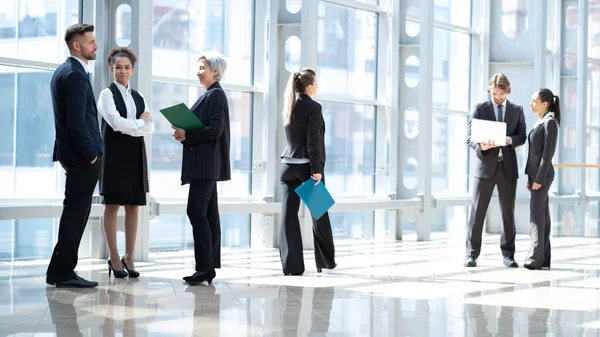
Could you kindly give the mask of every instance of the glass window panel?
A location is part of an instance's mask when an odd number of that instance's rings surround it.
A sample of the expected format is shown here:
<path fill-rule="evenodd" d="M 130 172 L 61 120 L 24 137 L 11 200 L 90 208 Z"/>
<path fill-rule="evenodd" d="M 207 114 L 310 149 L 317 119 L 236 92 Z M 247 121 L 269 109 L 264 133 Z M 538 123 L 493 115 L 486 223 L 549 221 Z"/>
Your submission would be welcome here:
<path fill-rule="evenodd" d="M 58 235 L 59 223 L 60 218 L 41 218 L 39 219 L 30 219 L 0 220 L 0 261 L 39 260 L 50 259 Z M 98 223 L 92 225 L 92 222 L 88 222 L 81 241 L 78 254 L 79 258 L 91 258 L 92 244 L 97 244 L 91 242 L 90 228 Z"/>
<path fill-rule="evenodd" d="M 375 135 L 375 110 L 373 106 L 356 105 L 330 102 L 322 102 L 323 112 L 326 127 L 325 142 L 327 162 L 325 166 L 325 174 L 328 187 L 333 194 L 369 194 L 374 192 Z"/>
<path fill-rule="evenodd" d="M 15 222 L 15 243 L 14 260 L 24 260 L 22 259 L 32 260 L 49 259 L 51 257 L 53 248 L 53 232 L 54 226 L 58 226 L 58 222 L 53 219 L 17 219 Z"/>
<path fill-rule="evenodd" d="M 188 185 L 181 187 L 181 173 L 182 145 L 173 139 L 171 126 L 161 113 L 157 113 L 159 109 L 183 102 L 190 107 L 205 90 L 200 87 L 159 83 L 155 82 L 153 86 L 153 116 L 156 129 L 152 139 L 152 162 L 150 168 L 150 193 L 159 198 L 187 197 Z M 251 166 L 251 95 L 247 93 L 225 90 L 228 98 L 230 115 L 230 156 L 232 172 L 232 181 L 218 183 L 219 196 L 240 196 L 249 195 Z"/>
<path fill-rule="evenodd" d="M 357 98 L 375 99 L 375 94 L 377 61 L 376 54 L 377 15 L 374 13 L 322 2 L 319 5 L 318 40 L 318 69 L 319 85 L 322 92 L 345 95 Z"/>
<path fill-rule="evenodd" d="M 596 201 L 594 202 L 588 202 L 586 212 L 586 226 L 585 237 L 600 237 L 600 203 Z M 596 171 L 596 176 L 598 173 Z"/>
<path fill-rule="evenodd" d="M 587 113 L 587 121 L 588 125 L 600 126 L 600 65 L 593 63 L 589 63 L 588 83 L 587 92 L 588 96 Z"/>
<path fill-rule="evenodd" d="M 528 8 L 526 0 L 502 0 L 502 31 L 508 38 L 515 39 L 521 37 L 528 27 Z"/>
<path fill-rule="evenodd" d="M 0 192 L 1 197 L 17 197 L 34 198 L 53 197 L 63 192 L 58 190 L 58 183 L 56 166 L 52 163 L 52 154 L 54 143 L 54 117 L 49 89 L 52 72 L 22 68 L 0 67 L 0 177 L 3 183 Z"/>
<path fill-rule="evenodd" d="M 587 132 L 586 143 L 586 162 L 589 164 L 596 164 L 600 162 L 600 131 L 597 129 L 588 128 Z M 586 181 L 586 187 L 588 191 L 599 191 L 599 174 L 600 170 L 593 168 L 585 169 L 587 178 Z"/>
<path fill-rule="evenodd" d="M 410 37 L 416 37 L 420 32 L 420 25 L 418 21 L 419 20 L 420 10 L 417 6 L 412 5 L 407 8 L 406 12 L 405 29 L 405 33 Z"/>
<path fill-rule="evenodd" d="M 68 50 L 64 41 L 64 32 L 68 26 L 78 22 L 79 10 L 79 0 L 5 0 L 0 2 L 0 56 L 47 62 L 60 62 L 68 56 Z"/>
<path fill-rule="evenodd" d="M 16 89 L 15 80 L 15 74 L 17 68 L 0 66 L 0 181 L 8 183 L 0 185 L 0 196 L 2 196 L 10 190 L 12 193 L 12 183 L 9 188 L 8 182 L 12 179 L 14 154 L 14 138 L 15 100 L 15 93 Z"/>
<path fill-rule="evenodd" d="M 433 107 L 441 109 L 447 109 L 463 111 L 469 111 L 470 73 L 470 35 L 436 28 L 434 29 L 433 56 L 433 85 L 432 89 Z"/>
<path fill-rule="evenodd" d="M 115 28 L 116 42 L 118 46 L 126 46 L 130 45 L 131 41 L 131 6 L 128 4 L 122 4 L 117 7 L 116 13 L 116 26 Z"/>
<path fill-rule="evenodd" d="M 452 207 L 434 208 L 431 219 L 431 232 L 443 232 L 451 234 L 451 237 L 462 236 L 465 230 L 465 225 L 468 220 L 470 208 L 463 206 L 456 206 Z"/>
<path fill-rule="evenodd" d="M 434 0 L 434 21 L 440 21 L 466 27 L 470 27 L 471 23 L 471 0 Z"/>
<path fill-rule="evenodd" d="M 547 4 L 546 27 L 546 48 L 552 51 L 553 47 L 555 36 L 555 23 L 556 7 L 552 2 Z"/>
<path fill-rule="evenodd" d="M 149 244 L 151 252 L 159 252 L 185 250 L 194 248 L 194 243 L 191 225 L 186 215 L 160 215 L 150 222 Z M 246 214 L 221 214 L 220 218 L 222 233 L 221 242 L 222 248 L 250 248 L 250 215 Z"/>
<path fill-rule="evenodd" d="M 249 14 L 254 12 L 254 0 L 223 0 L 219 1 L 207 0 L 191 1 L 169 0 L 155 0 L 154 5 L 153 60 L 153 75 L 195 79 L 196 62 L 201 52 L 209 50 L 215 50 L 224 54 L 228 62 L 227 71 L 223 79 L 223 83 L 233 83 L 250 85 L 252 80 L 253 15 Z"/>
<path fill-rule="evenodd" d="M 373 240 L 374 218 L 374 211 L 352 211 L 350 212 L 333 212 L 329 213 L 334 240 L 339 243 L 337 240 Z"/>
<path fill-rule="evenodd" d="M 467 115 L 444 114 L 434 113 L 432 123 L 433 123 L 432 154 L 432 175 L 431 179 L 432 187 L 432 193 L 462 194 L 467 192 L 469 172 L 468 163 L 468 153 L 470 149 L 465 143 L 468 130 L 468 119 Z M 456 146 L 456 144 L 465 144 L 465 146 Z"/>
<path fill-rule="evenodd" d="M 301 40 L 296 36 L 290 36 L 285 43 L 285 66 L 287 70 L 291 73 L 296 72 L 300 68 L 301 62 Z"/>
<path fill-rule="evenodd" d="M 13 232 L 13 220 L 0 220 L 0 261 L 8 261 L 12 260 L 13 252 L 14 237 Z"/>

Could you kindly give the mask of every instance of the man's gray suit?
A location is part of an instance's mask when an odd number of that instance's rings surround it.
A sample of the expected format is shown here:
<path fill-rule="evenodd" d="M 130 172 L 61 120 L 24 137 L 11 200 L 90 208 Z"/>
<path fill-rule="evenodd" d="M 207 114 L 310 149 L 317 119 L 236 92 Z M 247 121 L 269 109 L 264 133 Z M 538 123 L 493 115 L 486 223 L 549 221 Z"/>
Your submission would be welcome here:
<path fill-rule="evenodd" d="M 526 125 L 522 106 L 517 105 L 505 100 L 506 105 L 503 110 L 503 120 L 507 125 L 507 137 L 511 137 L 511 145 L 482 150 L 479 143 L 471 142 L 471 122 L 469 127 L 467 142 L 477 155 L 471 158 L 475 161 L 473 189 L 473 199 L 466 242 L 466 251 L 467 257 L 478 258 L 481 248 L 483 225 L 488 207 L 493 193 L 494 187 L 497 186 L 503 223 L 503 229 L 501 237 L 501 248 L 504 258 L 514 258 L 515 248 L 515 237 L 516 231 L 515 226 L 514 213 L 518 172 L 518 167 L 515 148 L 525 143 L 526 137 Z M 497 117 L 491 100 L 477 105 L 471 114 L 471 118 L 496 121 Z"/>

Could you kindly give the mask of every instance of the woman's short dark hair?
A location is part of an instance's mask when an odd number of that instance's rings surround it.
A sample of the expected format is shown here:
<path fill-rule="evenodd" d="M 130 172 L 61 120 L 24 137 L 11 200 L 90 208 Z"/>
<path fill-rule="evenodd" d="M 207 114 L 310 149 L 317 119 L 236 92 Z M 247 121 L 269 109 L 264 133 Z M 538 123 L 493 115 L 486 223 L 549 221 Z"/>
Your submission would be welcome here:
<path fill-rule="evenodd" d="M 115 62 L 117 58 L 124 57 L 128 58 L 132 64 L 132 67 L 136 67 L 135 66 L 137 62 L 137 58 L 135 53 L 133 49 L 129 47 L 116 47 L 118 48 L 113 48 L 109 53 L 107 60 L 109 67 L 113 67 Z"/>

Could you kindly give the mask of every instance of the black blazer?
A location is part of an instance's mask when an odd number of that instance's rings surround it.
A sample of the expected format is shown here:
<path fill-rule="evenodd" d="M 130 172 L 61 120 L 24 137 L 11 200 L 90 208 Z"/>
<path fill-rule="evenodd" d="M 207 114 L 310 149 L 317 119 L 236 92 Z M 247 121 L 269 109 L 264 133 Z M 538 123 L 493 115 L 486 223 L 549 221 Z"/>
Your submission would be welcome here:
<path fill-rule="evenodd" d="M 102 195 L 113 193 L 133 194 L 135 195 L 149 191 L 148 173 L 147 166 L 147 158 L 144 137 L 135 137 L 116 131 L 102 118 L 102 132 L 105 152 L 104 153 L 102 163 L 102 172 L 99 185 L 100 193 Z M 112 93 L 114 102 L 117 110 L 123 118 L 127 118 L 127 108 L 123 96 L 114 82 L 109 87 Z M 136 119 L 145 111 L 144 100 L 138 92 L 132 89 L 131 94 L 136 106 Z"/>
<path fill-rule="evenodd" d="M 555 173 L 552 163 L 553 156 L 555 152 L 558 136 L 558 123 L 554 117 L 548 116 L 542 123 L 537 125 L 530 131 L 528 139 L 529 146 L 529 150 L 525 172 L 528 175 L 534 178 L 533 183 L 543 184 L 547 177 L 554 177 Z"/>
<path fill-rule="evenodd" d="M 283 158 L 310 159 L 311 173 L 323 173 L 323 167 L 326 161 L 326 157 L 324 141 L 325 125 L 322 113 L 322 108 L 319 103 L 311 99 L 308 95 L 300 94 L 293 108 L 292 119 L 290 124 L 286 125 L 285 129 L 287 144 L 281 156 Z"/>
<path fill-rule="evenodd" d="M 53 161 L 58 161 L 71 165 L 81 162 L 91 163 L 96 157 L 101 158 L 103 151 L 103 146 L 100 134 L 97 109 L 94 95 L 91 84 L 87 77 L 87 73 L 81 64 L 74 57 L 70 57 L 56 69 L 51 80 L 51 94 L 55 120 L 56 137 L 54 146 Z"/>
<path fill-rule="evenodd" d="M 191 131 L 186 131 L 183 143 L 182 184 L 186 184 L 196 179 L 226 181 L 231 179 L 230 156 L 230 122 L 227 98 L 219 83 L 215 82 L 196 102 L 191 108 L 195 116 L 204 124 L 203 128 Z"/>
<path fill-rule="evenodd" d="M 496 121 L 493 104 L 490 99 L 488 101 L 478 104 L 472 112 L 469 122 L 469 128 L 467 140 L 468 145 L 475 151 L 476 155 L 474 159 L 475 163 L 475 171 L 473 175 L 477 178 L 490 179 L 494 176 L 497 166 L 497 162 L 500 148 L 502 151 L 504 165 L 508 179 L 513 180 L 518 180 L 518 167 L 515 148 L 524 144 L 526 139 L 526 125 L 522 106 L 511 103 L 507 99 L 504 117 L 504 121 L 507 125 L 507 136 L 511 138 L 513 144 L 491 149 L 484 151 L 481 150 L 479 143 L 471 142 L 471 118 Z"/>

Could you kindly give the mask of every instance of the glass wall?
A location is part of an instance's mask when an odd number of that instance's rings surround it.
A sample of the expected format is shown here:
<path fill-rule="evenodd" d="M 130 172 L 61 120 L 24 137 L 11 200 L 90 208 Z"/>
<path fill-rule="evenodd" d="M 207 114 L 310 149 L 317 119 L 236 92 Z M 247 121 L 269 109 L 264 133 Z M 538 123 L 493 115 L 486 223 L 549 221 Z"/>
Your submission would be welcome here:
<path fill-rule="evenodd" d="M 439 195 L 465 195 L 468 191 L 470 173 L 468 164 L 470 156 L 474 154 L 466 144 L 466 136 L 468 132 L 468 118 L 472 104 L 470 100 L 471 80 L 471 42 L 472 36 L 457 29 L 435 27 L 433 31 L 433 76 L 432 99 L 433 103 L 432 134 L 433 135 L 431 153 L 432 157 L 432 174 L 431 179 L 432 193 Z M 465 0 L 458 1 L 436 0 L 434 10 L 434 20 L 443 23 L 449 23 L 456 26 L 467 28 L 471 28 L 471 1 Z M 468 207 L 449 207 L 436 209 L 432 218 L 431 231 L 462 233 L 468 214 Z"/>
<path fill-rule="evenodd" d="M 293 70 L 302 65 L 301 44 L 312 43 L 316 53 L 319 93 L 317 99 L 322 105 L 326 128 L 325 146 L 327 154 L 326 181 L 337 201 L 370 199 L 397 192 L 397 185 L 416 192 L 420 167 L 415 155 L 400 154 L 399 164 L 392 162 L 395 150 L 419 136 L 419 105 L 412 104 L 404 111 L 393 111 L 391 101 L 400 90 L 391 86 L 393 75 L 400 75 L 400 84 L 414 89 L 420 85 L 420 55 L 409 52 L 399 65 L 392 62 L 393 49 L 400 46 L 386 32 L 398 27 L 393 20 L 401 20 L 407 50 L 418 47 L 420 35 L 419 6 L 401 7 L 402 18 L 381 15 L 380 11 L 392 12 L 398 3 L 390 0 L 363 0 L 348 3 L 321 0 L 316 9 L 317 41 L 301 41 L 296 36 L 280 44 L 286 51 L 281 69 Z M 230 108 L 232 180 L 218 185 L 221 201 L 234 202 L 267 196 L 269 192 L 265 186 L 253 187 L 253 158 L 266 151 L 252 143 L 257 124 L 273 127 L 265 118 L 273 107 L 257 108 L 269 83 L 255 83 L 255 63 L 266 55 L 254 55 L 256 33 L 255 0 L 152 0 L 152 92 L 148 94 L 157 130 L 151 137 L 150 194 L 159 202 L 186 202 L 188 186 L 181 186 L 180 177 L 182 146 L 173 139 L 170 125 L 158 110 L 182 102 L 190 106 L 205 92 L 196 79 L 198 57 L 206 50 L 218 50 L 228 58 L 228 68 L 223 81 Z M 68 54 L 63 39 L 65 28 L 79 19 L 79 0 L 2 0 L 0 6 L 0 200 L 58 198 L 63 194 L 64 174 L 62 168 L 51 161 L 54 140 L 53 119 L 49 88 L 53 67 L 61 63 Z M 487 80 L 477 76 L 492 67 L 472 58 L 473 48 L 486 33 L 472 23 L 480 20 L 481 13 L 472 13 L 473 9 L 482 8 L 483 0 L 434 0 L 433 17 L 432 92 L 431 187 L 436 196 L 470 196 L 470 163 L 474 153 L 465 144 L 470 109 L 475 105 L 473 92 Z M 56 219 L 24 220 L 0 221 L 0 258 L 21 259 L 47 258 L 53 243 Z M 600 72 L 599 13 L 596 2 L 589 0 L 589 7 L 587 117 L 585 153 L 588 164 L 600 161 Z M 185 214 L 159 216 L 150 222 L 150 249 L 155 252 L 192 248 L 191 227 Z M 499 11 L 492 21 L 504 36 L 516 40 L 531 33 L 536 13 L 530 0 L 505 0 L 498 4 Z M 369 210 L 331 213 L 334 236 L 338 240 L 370 240 L 374 238 L 376 211 Z M 575 221 L 579 208 L 572 205 L 554 206 L 556 235 L 598 235 L 599 202 L 590 201 L 586 206 L 586 229 Z M 227 248 L 250 248 L 251 215 L 246 214 L 222 214 L 222 245 Z M 468 215 L 468 205 L 434 209 L 430 225 L 432 230 L 454 234 L 463 231 Z M 546 40 L 547 44 L 545 82 L 550 88 L 562 74 L 555 66 L 555 3 L 548 3 Z M 131 41 L 132 8 L 121 7 L 115 37 L 121 45 Z M 553 192 L 561 186 L 574 191 L 578 186 L 576 169 L 559 170 Z M 565 31 L 577 32 L 577 4 L 564 5 Z M 576 149 L 577 131 L 572 125 L 561 127 L 561 140 L 568 149 Z M 600 169 L 586 169 L 587 192 L 600 193 Z M 575 82 L 568 82 L 562 103 L 572 109 L 576 109 L 577 95 Z M 381 211 L 410 230 L 415 229 L 417 217 L 409 210 L 397 218 Z M 575 45 L 565 47 L 564 70 L 576 71 Z M 294 14 L 303 8 L 300 0 L 285 0 L 285 7 Z M 389 170 L 394 164 L 404 170 L 403 181 L 396 183 Z M 403 133 L 402 144 L 392 144 L 393 132 Z M 397 115 L 402 116 L 403 126 L 391 125 Z M 520 149 L 519 162 L 525 161 L 526 150 Z M 518 197 L 527 197 L 527 192 L 520 185 Z M 266 14 L 261 24 L 274 25 Z M 517 213 L 527 213 L 526 206 L 520 205 Z M 277 36 L 267 36 L 267 45 Z M 280 158 L 270 157 L 261 160 L 274 161 Z M 277 178 L 268 176 L 263 180 L 271 181 Z M 273 58 L 266 54 L 267 65 Z M 35 235 L 25 235 L 30 229 Z"/>
<path fill-rule="evenodd" d="M 16 199 L 38 199 L 62 197 L 64 183 L 62 168 L 52 162 L 52 153 L 54 145 L 54 117 L 50 94 L 50 81 L 53 68 L 69 56 L 64 41 L 64 30 L 70 25 L 78 21 L 79 13 L 79 0 L 8 0 L 0 2 L 0 58 L 19 59 L 19 66 L 11 65 L 7 62 L 0 63 L 0 199 L 5 200 L 1 204 Z M 0 261 L 49 259 L 55 242 L 58 225 L 58 218 L 0 220 Z M 91 251 L 83 241 L 79 256 L 90 257 Z M 31 61 L 43 62 L 48 65 L 48 70 L 41 70 L 39 64 L 33 65 Z"/>
<path fill-rule="evenodd" d="M 353 99 L 376 100 L 377 66 L 377 36 L 378 18 L 377 13 L 320 1 L 318 11 L 317 72 L 319 80 L 319 95 L 317 99 L 322 105 L 326 128 L 325 143 L 327 158 L 325 173 L 328 186 L 331 193 L 339 197 L 350 196 L 357 198 L 365 198 L 375 192 L 375 168 L 376 150 L 376 109 L 374 105 L 352 104 Z M 368 240 L 373 238 L 373 211 L 363 212 L 332 212 L 331 216 L 334 239 L 359 239 Z M 349 103 L 343 103 L 328 101 L 326 97 L 336 97 Z"/>

